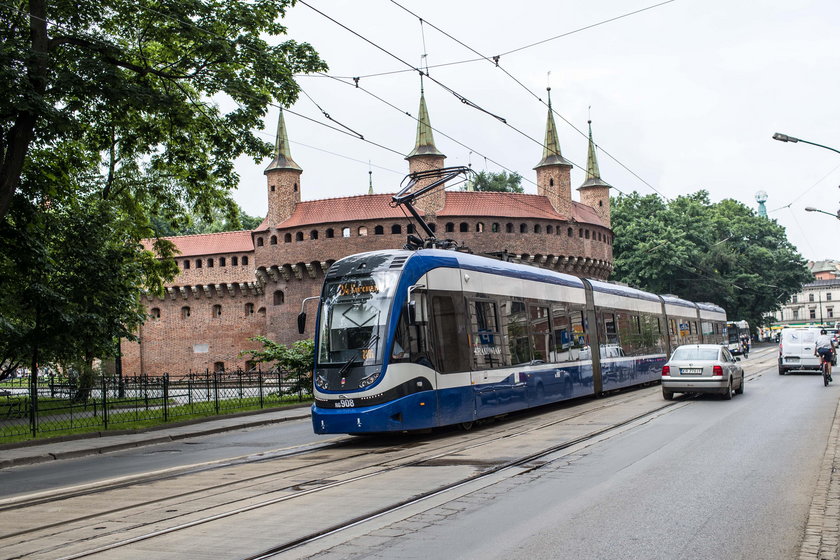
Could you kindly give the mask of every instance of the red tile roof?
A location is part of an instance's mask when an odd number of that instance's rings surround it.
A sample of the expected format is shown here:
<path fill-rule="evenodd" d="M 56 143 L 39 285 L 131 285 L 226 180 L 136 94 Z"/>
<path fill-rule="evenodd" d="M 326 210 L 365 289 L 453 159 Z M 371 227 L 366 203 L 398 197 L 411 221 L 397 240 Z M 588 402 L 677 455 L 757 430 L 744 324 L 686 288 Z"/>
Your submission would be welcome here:
<path fill-rule="evenodd" d="M 569 219 L 557 213 L 551 205 L 547 197 L 538 195 L 510 193 L 447 191 L 445 207 L 436 215 L 440 217 L 473 216 L 519 218 L 539 218 L 557 220 Z M 290 218 L 277 225 L 278 228 L 290 228 L 334 222 L 394 218 L 402 218 L 406 215 L 400 208 L 391 206 L 392 194 L 374 194 L 349 197 L 304 201 L 297 205 L 293 214 Z M 597 225 L 604 225 L 592 208 L 574 201 L 572 220 Z M 262 223 L 259 229 L 265 229 L 268 224 Z"/>
<path fill-rule="evenodd" d="M 167 237 L 163 238 L 175 244 L 181 256 L 192 256 L 249 252 L 254 250 L 251 231 L 239 231 Z M 142 241 L 145 248 L 151 250 L 153 240 L 147 239 Z"/>
<path fill-rule="evenodd" d="M 374 194 L 348 197 L 303 201 L 296 205 L 293 215 L 283 222 L 277 225 L 278 228 L 286 228 L 334 222 L 342 222 L 360 220 L 394 218 L 403 218 L 406 214 L 401 209 L 390 206 L 393 194 Z"/>

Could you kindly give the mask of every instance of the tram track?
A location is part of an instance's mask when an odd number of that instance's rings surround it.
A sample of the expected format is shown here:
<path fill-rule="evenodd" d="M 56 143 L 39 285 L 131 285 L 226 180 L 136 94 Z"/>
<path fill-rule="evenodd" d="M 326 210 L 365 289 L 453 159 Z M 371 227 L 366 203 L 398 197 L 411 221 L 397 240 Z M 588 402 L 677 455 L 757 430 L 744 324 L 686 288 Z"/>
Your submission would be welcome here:
<path fill-rule="evenodd" d="M 83 510 L 97 499 L 119 501 L 120 493 L 133 495 L 146 489 L 161 495 L 115 507 L 104 507 L 86 514 L 67 517 L 0 535 L 0 547 L 10 553 L 9 544 L 22 551 L 7 558 L 59 558 L 66 560 L 102 555 L 118 549 L 129 550 L 140 543 L 156 540 L 252 512 L 289 507 L 312 498 L 398 476 L 400 472 L 423 466 L 466 465 L 474 471 L 428 488 L 399 497 L 359 515 L 347 515 L 339 522 L 322 524 L 318 530 L 297 534 L 283 543 L 262 548 L 262 552 L 245 558 L 268 558 L 456 489 L 524 468 L 546 456 L 593 441 L 624 426 L 664 413 L 668 409 L 689 404 L 687 400 L 649 402 L 641 408 L 642 401 L 655 401 L 651 391 L 630 391 L 605 399 L 573 403 L 511 417 L 505 422 L 464 434 L 448 433 L 423 439 L 409 436 L 396 446 L 391 438 L 385 446 L 374 440 L 351 438 L 280 456 L 261 456 L 190 467 L 177 473 L 161 473 L 141 479 L 119 481 L 102 488 L 86 488 L 51 496 L 42 495 L 3 504 L 0 512 L 13 512 L 28 519 L 48 505 L 54 508 L 59 501 L 68 510 Z M 645 409 L 624 418 L 524 454 L 507 457 L 501 454 L 480 462 L 474 457 L 512 441 L 560 429 L 597 424 L 597 418 L 624 408 L 631 412 L 636 408 Z M 238 479 L 208 486 L 193 480 L 193 489 L 167 494 L 166 488 L 186 477 L 192 479 L 221 473 Z M 84 531 L 84 525 L 98 525 L 101 532 Z M 51 542 L 49 546 L 38 546 L 37 542 Z M 269 472 L 249 472 L 261 468 Z M 151 521 L 132 521 L 146 517 Z M 129 520 L 116 523 L 117 517 Z"/>
<path fill-rule="evenodd" d="M 53 558 L 62 549 L 85 542 L 85 550 L 60 556 L 65 559 L 86 557 L 255 510 L 293 501 L 311 494 L 349 485 L 393 471 L 464 454 L 470 450 L 493 445 L 500 440 L 515 438 L 589 415 L 597 415 L 606 410 L 631 403 L 640 397 L 630 392 L 617 398 L 583 403 L 583 407 L 564 408 L 556 411 L 551 420 L 533 423 L 546 415 L 530 415 L 497 425 L 492 429 L 452 435 L 436 439 L 443 444 L 429 447 L 429 442 L 412 438 L 403 446 L 364 446 L 328 460 L 322 457 L 317 460 L 319 474 L 324 474 L 325 466 L 332 473 L 343 471 L 341 478 L 331 477 L 306 476 L 306 465 L 286 466 L 279 473 L 270 459 L 235 465 L 237 469 L 254 464 L 271 465 L 273 472 L 253 475 L 241 480 L 171 494 L 115 507 L 106 507 L 82 515 L 64 516 L 54 521 L 3 534 L 0 538 L 0 546 L 9 553 L 9 545 L 28 546 L 40 542 L 61 542 L 45 548 L 35 547 L 47 557 Z M 91 489 L 85 492 L 60 497 L 61 507 L 68 510 L 87 510 L 96 496 L 111 496 L 104 503 L 122 502 L 124 498 L 114 493 L 131 491 L 142 492 L 144 487 L 173 481 L 183 474 L 141 482 L 125 483 L 98 491 Z M 20 518 L 39 518 L 44 509 L 55 509 L 56 502 L 45 503 L 42 495 L 37 502 L 20 502 L 14 510 Z M 108 528 L 108 522 L 117 517 L 138 516 L 151 511 L 156 512 L 151 522 Z M 107 528 L 94 535 L 87 534 L 81 539 L 71 536 L 83 526 L 100 525 Z M 377 459 L 344 470 L 338 466 L 358 462 L 365 457 Z M 29 551 L 8 558 L 38 557 Z M 304 473 L 293 481 L 281 483 L 295 473 Z M 332 445 L 329 451 L 334 452 L 350 445 Z M 208 473 L 206 469 L 190 472 L 193 477 Z M 268 499 L 255 499 L 272 493 L 276 495 Z M 102 546 L 93 545 L 108 539 L 112 541 Z M 295 456 L 298 460 L 315 452 Z M 217 500 L 230 493 L 230 499 Z M 208 493 L 215 498 L 207 502 Z M 7 503 L 7 513 L 13 507 Z"/>

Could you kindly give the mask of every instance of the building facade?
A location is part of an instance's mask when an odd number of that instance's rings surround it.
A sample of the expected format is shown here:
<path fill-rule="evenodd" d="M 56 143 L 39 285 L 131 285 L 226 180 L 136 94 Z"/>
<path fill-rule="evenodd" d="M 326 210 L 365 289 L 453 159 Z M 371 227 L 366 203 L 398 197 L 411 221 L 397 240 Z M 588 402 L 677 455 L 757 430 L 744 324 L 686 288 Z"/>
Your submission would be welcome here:
<path fill-rule="evenodd" d="M 122 368 L 125 375 L 218 371 L 252 367 L 239 352 L 260 346 L 249 339 L 260 334 L 287 345 L 301 338 L 295 323 L 304 298 L 318 296 L 325 272 L 337 259 L 359 252 L 403 247 L 407 234 L 422 234 L 400 209 L 390 205 L 393 194 L 374 194 L 306 201 L 302 200 L 302 168 L 292 159 L 284 117 L 280 112 L 274 158 L 265 171 L 268 208 L 266 219 L 254 230 L 167 238 L 177 246 L 179 275 L 167 285 L 165 296 L 146 298 L 149 318 L 138 332 L 139 342 L 123 342 Z M 606 279 L 612 270 L 612 232 L 610 228 L 610 185 L 601 180 L 590 123 L 587 174 L 584 183 L 578 187 L 581 202 L 572 201 L 570 173 L 572 165 L 562 156 L 550 103 L 543 156 L 536 167 L 537 194 L 434 190 L 415 205 L 439 238 L 452 238 L 475 253 L 499 257 L 580 276 Z M 415 147 L 407 157 L 409 173 L 444 167 L 446 158 L 435 146 L 425 99 L 421 95 Z M 313 333 L 315 314 L 309 308 L 307 333 Z"/>
<path fill-rule="evenodd" d="M 774 327 L 792 325 L 815 324 L 833 324 L 840 321 L 840 277 L 830 279 L 818 279 L 813 282 L 804 285 L 801 291 L 793 296 L 781 309 L 774 314 Z"/>

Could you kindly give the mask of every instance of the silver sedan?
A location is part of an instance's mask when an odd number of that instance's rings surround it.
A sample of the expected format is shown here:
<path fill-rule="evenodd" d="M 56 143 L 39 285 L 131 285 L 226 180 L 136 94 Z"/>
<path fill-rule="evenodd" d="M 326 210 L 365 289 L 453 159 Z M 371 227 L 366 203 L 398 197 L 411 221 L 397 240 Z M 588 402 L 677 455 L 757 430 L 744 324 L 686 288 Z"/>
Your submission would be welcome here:
<path fill-rule="evenodd" d="M 668 400 L 673 398 L 674 393 L 713 393 L 722 395 L 724 399 L 732 399 L 733 393 L 741 395 L 744 391 L 744 373 L 742 367 L 738 364 L 739 358 L 733 357 L 724 346 L 710 344 L 679 345 L 674 351 L 669 361 L 663 366 L 661 380 L 663 397 Z"/>

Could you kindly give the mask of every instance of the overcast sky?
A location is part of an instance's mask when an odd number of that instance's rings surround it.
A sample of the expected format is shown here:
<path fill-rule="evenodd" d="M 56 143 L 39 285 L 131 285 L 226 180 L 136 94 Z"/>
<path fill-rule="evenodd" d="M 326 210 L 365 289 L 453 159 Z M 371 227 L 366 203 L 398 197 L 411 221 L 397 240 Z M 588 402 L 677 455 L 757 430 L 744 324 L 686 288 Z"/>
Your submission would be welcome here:
<path fill-rule="evenodd" d="M 526 192 L 536 193 L 534 166 L 541 158 L 547 110 L 543 103 L 549 83 L 563 155 L 578 166 L 586 166 L 586 120 L 591 113 L 602 178 L 620 192 L 659 193 L 668 199 L 705 188 L 714 202 L 731 197 L 755 209 L 757 191 L 766 191 L 768 215 L 786 228 L 788 237 L 806 259 L 840 258 L 840 219 L 803 210 L 812 205 L 833 213 L 840 207 L 840 154 L 817 146 L 777 142 L 770 138 L 777 131 L 840 150 L 840 1 L 828 0 L 675 0 L 624 18 L 620 16 L 658 4 L 657 0 L 452 1 L 399 1 L 427 23 L 421 26 L 419 19 L 389 0 L 304 1 L 394 55 L 389 55 L 300 2 L 284 18 L 290 38 L 311 43 L 329 65 L 329 76 L 300 76 L 297 81 L 305 92 L 289 110 L 336 127 L 346 126 L 380 147 L 287 112 L 286 119 L 293 158 L 304 170 L 300 187 L 303 200 L 365 194 L 371 169 L 375 192 L 395 192 L 408 169 L 404 157 L 414 145 L 417 116 L 420 85 L 419 75 L 396 57 L 413 66 L 428 65 L 431 77 L 482 109 L 473 108 L 432 80 L 423 82 L 437 148 L 447 156 L 446 165 L 470 165 L 476 170 L 520 172 Z M 237 167 L 242 179 L 235 197 L 249 215 L 266 215 L 264 169 L 270 161 L 239 160 Z M 263 133 L 268 141 L 274 139 L 278 109 L 272 108 Z M 457 40 L 487 57 L 501 54 L 498 68 L 486 60 L 454 64 L 479 57 Z M 577 166 L 572 170 L 573 198 L 586 173 Z M 529 48 L 521 47 L 570 33 Z M 358 76 L 360 89 L 353 87 L 351 78 Z M 322 110 L 342 125 L 326 120 Z"/>

